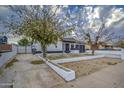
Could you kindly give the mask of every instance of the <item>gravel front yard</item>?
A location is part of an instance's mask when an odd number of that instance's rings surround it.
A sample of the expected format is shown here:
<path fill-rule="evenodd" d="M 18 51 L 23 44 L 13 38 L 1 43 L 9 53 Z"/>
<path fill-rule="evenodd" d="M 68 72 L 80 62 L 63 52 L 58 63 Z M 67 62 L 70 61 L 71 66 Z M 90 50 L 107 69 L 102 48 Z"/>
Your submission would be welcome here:
<path fill-rule="evenodd" d="M 92 60 L 88 60 L 76 62 L 67 63 L 61 64 L 63 66 L 71 69 L 75 71 L 76 73 L 76 77 L 78 77 L 85 76 L 100 70 L 106 67 L 115 65 L 119 63 L 121 63 L 121 59 L 111 58 L 103 57 L 105 58 L 101 58 Z"/>

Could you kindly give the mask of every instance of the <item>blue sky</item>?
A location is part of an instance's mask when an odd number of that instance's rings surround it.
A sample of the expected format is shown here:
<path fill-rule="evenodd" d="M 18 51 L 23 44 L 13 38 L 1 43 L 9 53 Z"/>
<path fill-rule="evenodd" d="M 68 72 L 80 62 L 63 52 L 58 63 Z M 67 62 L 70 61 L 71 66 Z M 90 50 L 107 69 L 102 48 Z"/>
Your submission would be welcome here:
<path fill-rule="evenodd" d="M 68 8 L 69 11 L 70 9 L 71 16 L 75 18 L 73 18 L 75 23 L 78 20 L 77 17 L 79 13 L 83 13 L 84 11 L 88 13 L 84 13 L 87 15 L 84 15 L 80 22 L 83 21 L 83 23 L 87 22 L 87 18 L 88 20 L 89 28 L 93 28 L 91 29 L 96 30 L 98 28 L 97 25 L 101 24 L 99 23 L 101 22 L 97 21 L 97 19 L 104 18 L 108 20 L 107 23 L 108 29 L 115 32 L 122 37 L 124 37 L 124 29 L 123 31 L 124 27 L 124 21 L 122 20 L 124 17 L 124 5 L 106 6 L 108 5 L 102 6 L 95 6 L 97 5 L 92 6 L 76 5 L 69 5 Z M 11 15 L 12 13 L 13 15 L 13 12 L 6 8 L 4 7 L 6 6 L 0 6 L 0 19 L 2 20 L 6 20 L 7 16 Z M 4 32 L 8 30 L 2 25 L 4 24 L 0 24 L 0 32 Z M 95 25 L 97 26 L 95 28 L 90 25 Z M 95 18 L 95 24 L 93 21 Z M 82 29 L 86 29 L 86 25 L 85 28 Z M 15 19 L 18 20 L 18 19 L 19 18 Z M 122 21 L 119 21 L 120 20 Z"/>

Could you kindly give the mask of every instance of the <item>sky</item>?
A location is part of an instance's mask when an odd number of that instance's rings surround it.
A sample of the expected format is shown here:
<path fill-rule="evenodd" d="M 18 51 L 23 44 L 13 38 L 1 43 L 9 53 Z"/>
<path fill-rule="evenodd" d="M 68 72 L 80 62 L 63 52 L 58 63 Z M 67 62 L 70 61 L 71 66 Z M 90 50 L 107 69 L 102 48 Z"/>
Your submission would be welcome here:
<path fill-rule="evenodd" d="M 94 33 L 98 31 L 99 25 L 100 23 L 101 25 L 101 21 L 98 20 L 102 20 L 102 19 L 106 21 L 106 25 L 108 30 L 111 31 L 115 32 L 115 35 L 118 35 L 122 37 L 123 39 L 124 37 L 124 30 L 123 32 L 124 28 L 124 7 L 123 5 L 113 6 L 97 6 L 99 5 L 95 6 L 96 5 L 92 6 L 86 6 L 82 5 L 78 6 L 74 5 L 71 5 L 67 6 L 64 7 L 68 7 L 68 10 L 71 15 L 72 22 L 77 24 L 78 23 L 82 25 L 86 25 L 81 28 L 84 30 L 89 31 L 89 29 L 90 27 L 90 30 L 94 30 Z M 9 9 L 4 6 L 0 6 L 0 20 L 3 20 L 5 20 L 9 18 L 9 16 L 13 14 L 13 12 L 9 10 Z M 1 22 L 1 21 L 0 22 L 0 32 L 7 32 L 8 30 L 8 29 L 4 27 L 4 26 Z M 21 38 L 17 38 L 15 39 L 10 33 L 9 35 L 10 40 L 11 38 L 11 42 L 15 42 L 19 39 Z M 76 32 L 76 33 L 80 33 L 79 27 L 77 27 Z M 84 15 L 80 18 L 78 16 L 78 14 L 80 15 Z M 59 13 L 63 12 L 61 11 L 61 10 L 57 12 Z M 67 23 L 70 24 L 72 23 Z M 16 20 L 18 20 L 17 18 Z"/>

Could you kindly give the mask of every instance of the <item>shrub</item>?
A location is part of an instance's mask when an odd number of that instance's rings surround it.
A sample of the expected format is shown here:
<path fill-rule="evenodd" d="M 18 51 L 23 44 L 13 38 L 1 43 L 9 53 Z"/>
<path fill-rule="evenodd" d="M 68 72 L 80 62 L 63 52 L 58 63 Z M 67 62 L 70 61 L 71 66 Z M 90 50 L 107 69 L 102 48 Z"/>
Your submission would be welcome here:
<path fill-rule="evenodd" d="M 2 75 L 3 71 L 0 67 L 0 75 Z"/>
<path fill-rule="evenodd" d="M 109 62 L 106 64 L 111 65 L 116 65 L 118 63 L 116 62 Z"/>
<path fill-rule="evenodd" d="M 124 48 L 124 40 L 122 40 L 118 42 L 117 45 L 118 46 L 122 48 Z"/>

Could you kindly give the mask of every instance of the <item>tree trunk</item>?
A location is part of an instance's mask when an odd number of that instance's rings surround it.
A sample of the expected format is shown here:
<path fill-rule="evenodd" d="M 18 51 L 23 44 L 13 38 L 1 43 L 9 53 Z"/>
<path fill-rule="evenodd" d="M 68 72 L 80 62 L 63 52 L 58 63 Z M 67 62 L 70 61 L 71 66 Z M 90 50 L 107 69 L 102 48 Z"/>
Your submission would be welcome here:
<path fill-rule="evenodd" d="M 62 41 L 62 55 L 64 55 L 64 43 Z"/>
<path fill-rule="evenodd" d="M 96 45 L 91 45 L 92 54 L 94 55 L 95 53 L 96 48 L 97 50 L 97 45 L 95 44 Z"/>
<path fill-rule="evenodd" d="M 18 46 L 17 44 L 17 55 L 19 53 Z"/>
<path fill-rule="evenodd" d="M 26 50 L 27 50 L 27 46 L 25 46 L 25 53 L 25 55 L 27 51 Z"/>
<path fill-rule="evenodd" d="M 46 47 L 42 47 L 43 57 L 44 58 L 46 58 L 47 54 L 46 51 Z"/>
<path fill-rule="evenodd" d="M 95 49 L 92 49 L 92 55 L 94 55 L 95 51 Z"/>

